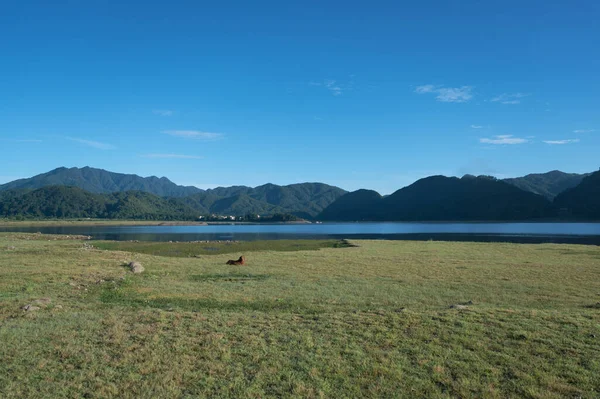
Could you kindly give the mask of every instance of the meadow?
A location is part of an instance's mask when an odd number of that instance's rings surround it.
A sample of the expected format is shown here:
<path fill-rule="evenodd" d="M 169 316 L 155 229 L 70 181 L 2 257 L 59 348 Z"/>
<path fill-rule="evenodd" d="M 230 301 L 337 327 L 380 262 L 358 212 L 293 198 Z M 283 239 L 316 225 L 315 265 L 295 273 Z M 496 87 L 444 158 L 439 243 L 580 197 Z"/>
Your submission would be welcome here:
<path fill-rule="evenodd" d="M 68 397 L 101 398 L 181 397 L 258 398 L 266 397 L 505 398 L 592 398 L 600 396 L 600 247 L 578 245 L 387 241 L 293 241 L 241 243 L 164 243 L 102 242 L 38 234 L 0 233 L 0 398 L 45 398 Z M 142 274 L 131 274 L 126 264 L 135 259 L 146 268 Z M 246 255 L 247 266 L 226 266 L 225 261 Z"/>

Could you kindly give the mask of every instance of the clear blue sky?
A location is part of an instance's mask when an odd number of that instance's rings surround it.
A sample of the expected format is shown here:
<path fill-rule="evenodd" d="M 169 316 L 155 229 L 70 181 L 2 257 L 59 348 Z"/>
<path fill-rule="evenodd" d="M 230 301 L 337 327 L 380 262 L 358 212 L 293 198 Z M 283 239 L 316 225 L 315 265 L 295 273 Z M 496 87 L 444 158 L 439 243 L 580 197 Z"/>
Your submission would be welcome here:
<path fill-rule="evenodd" d="M 600 3 L 596 1 L 421 1 L 417 2 L 339 1 L 69 1 L 4 0 L 0 20 L 0 183 L 44 172 L 60 166 L 92 166 L 117 172 L 165 176 L 177 183 L 202 187 L 321 181 L 347 189 L 370 188 L 386 194 L 428 175 L 492 174 L 502 178 L 558 169 L 569 172 L 589 172 L 600 167 Z"/>

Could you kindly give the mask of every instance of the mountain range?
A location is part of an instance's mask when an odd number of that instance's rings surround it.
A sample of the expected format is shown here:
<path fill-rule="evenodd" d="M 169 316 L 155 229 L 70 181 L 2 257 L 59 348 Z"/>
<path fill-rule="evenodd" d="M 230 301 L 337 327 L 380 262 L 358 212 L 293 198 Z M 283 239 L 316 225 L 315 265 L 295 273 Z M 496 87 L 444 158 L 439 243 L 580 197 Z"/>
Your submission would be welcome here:
<path fill-rule="evenodd" d="M 518 188 L 506 182 L 487 176 L 478 177 L 467 175 L 462 178 L 439 176 L 427 177 L 384 197 L 373 191 L 359 190 L 345 195 L 330 205 L 317 217 L 321 220 L 334 221 L 366 220 L 371 221 L 416 221 L 493 220 L 527 220 L 551 217 L 555 214 L 552 203 L 545 197 Z"/>
<path fill-rule="evenodd" d="M 267 184 L 253 188 L 244 186 L 220 187 L 214 189 L 204 190 L 194 187 L 177 185 L 165 177 L 141 177 L 136 175 L 116 173 L 90 167 L 78 168 L 66 168 L 62 167 L 27 179 L 21 179 L 0 185 L 0 200 L 6 203 L 0 215 L 14 215 L 27 213 L 23 206 L 15 207 L 19 202 L 26 204 L 32 201 L 32 209 L 38 209 L 40 195 L 47 195 L 54 201 L 68 201 L 70 197 L 82 198 L 81 191 L 97 196 L 87 198 L 86 203 L 93 199 L 103 198 L 100 202 L 108 204 L 113 203 L 120 193 L 127 193 L 129 199 L 137 198 L 137 203 L 142 199 L 147 206 L 143 213 L 155 215 L 164 214 L 165 207 L 184 206 L 176 215 L 204 215 L 211 214 L 241 216 L 248 214 L 271 215 L 276 213 L 289 214 L 308 219 L 314 218 L 325 208 L 346 192 L 340 188 L 321 183 L 304 183 L 282 186 Z M 47 189 L 56 186 L 64 186 L 78 188 L 70 193 Z M 6 204 L 10 197 L 11 204 L 10 211 Z M 34 214 L 40 215 L 45 213 L 38 210 Z M 146 213 L 151 207 L 154 211 Z M 141 192 L 147 195 L 133 194 Z"/>
<path fill-rule="evenodd" d="M 599 172 L 589 174 L 573 174 L 557 171 L 501 180 L 491 177 L 466 175 L 461 178 L 434 176 L 422 179 L 387 196 L 382 196 L 375 191 L 363 189 L 349 193 L 340 188 L 321 183 L 302 183 L 283 186 L 268 184 L 252 188 L 245 186 L 221 187 L 205 190 L 190 186 L 180 186 L 164 177 L 141 177 L 136 175 L 116 173 L 90 167 L 78 168 L 61 168 L 26 179 L 21 179 L 0 185 L 0 216 L 133 218 L 138 219 L 196 219 L 200 215 L 288 214 L 307 219 L 347 221 L 364 220 L 523 220 L 555 218 L 559 216 L 577 219 L 600 219 L 599 193 L 600 181 Z"/>

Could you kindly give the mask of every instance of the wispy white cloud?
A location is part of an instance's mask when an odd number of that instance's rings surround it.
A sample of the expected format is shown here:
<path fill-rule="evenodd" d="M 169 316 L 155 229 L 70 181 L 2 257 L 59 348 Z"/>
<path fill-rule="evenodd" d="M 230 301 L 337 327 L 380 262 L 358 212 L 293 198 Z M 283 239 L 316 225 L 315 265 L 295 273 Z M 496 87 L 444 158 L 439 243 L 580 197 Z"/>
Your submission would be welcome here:
<path fill-rule="evenodd" d="M 325 83 L 325 87 L 330 91 L 332 95 L 337 96 L 341 95 L 343 91 L 341 87 L 337 84 L 335 80 L 326 80 Z"/>
<path fill-rule="evenodd" d="M 430 84 L 426 85 L 418 86 L 415 89 L 415 93 L 420 94 L 425 94 L 432 93 L 437 94 L 436 97 L 437 101 L 444 102 L 463 103 L 468 101 L 473 98 L 473 86 L 463 86 L 454 88 L 438 86 Z"/>
<path fill-rule="evenodd" d="M 511 105 L 518 104 L 521 102 L 520 98 L 526 97 L 530 95 L 530 93 L 504 93 L 495 97 L 490 100 L 492 102 L 501 102 L 499 103 L 504 104 Z"/>
<path fill-rule="evenodd" d="M 596 130 L 594 129 L 579 129 L 577 130 L 572 131 L 575 133 L 588 133 L 593 132 Z"/>
<path fill-rule="evenodd" d="M 430 84 L 426 85 L 416 86 L 415 92 L 419 94 L 431 93 L 436 92 L 434 91 L 438 88 L 436 86 Z"/>
<path fill-rule="evenodd" d="M 436 97 L 437 100 L 443 102 L 450 102 L 463 103 L 469 101 L 473 97 L 472 92 L 472 86 L 463 86 L 459 88 L 441 88 L 437 90 L 438 95 Z"/>
<path fill-rule="evenodd" d="M 527 139 L 514 137 L 513 135 L 498 135 L 491 138 L 479 138 L 480 143 L 488 144 L 501 145 L 511 145 L 527 143 L 528 141 Z"/>
<path fill-rule="evenodd" d="M 163 133 L 171 136 L 199 140 L 204 140 L 209 141 L 222 139 L 225 135 L 221 133 L 207 132 L 193 130 L 166 130 L 168 131 L 163 131 Z"/>
<path fill-rule="evenodd" d="M 568 144 L 577 143 L 581 140 L 577 139 L 566 139 L 562 140 L 547 140 L 543 141 L 544 143 L 552 145 L 561 145 Z"/>
<path fill-rule="evenodd" d="M 164 153 L 150 153 L 152 154 L 147 154 L 141 155 L 142 157 L 149 158 L 175 159 L 203 159 L 203 157 L 201 156 L 187 155 L 182 154 Z"/>
<path fill-rule="evenodd" d="M 470 127 L 474 129 L 481 129 L 485 127 L 481 125 L 480 125 L 471 125 Z"/>
<path fill-rule="evenodd" d="M 318 82 L 312 81 L 308 84 L 312 86 L 323 87 L 329 91 L 333 96 L 338 96 L 342 95 L 346 91 L 352 89 L 353 85 L 352 81 L 345 83 L 341 83 L 336 80 L 327 79 L 322 82 Z"/>
<path fill-rule="evenodd" d="M 152 111 L 153 113 L 153 114 L 165 117 L 168 117 L 173 116 L 174 112 L 175 111 L 169 110 L 160 109 L 156 109 Z"/>
<path fill-rule="evenodd" d="M 108 150 L 115 149 L 116 147 L 110 144 L 100 142 L 96 141 L 81 139 L 80 138 L 66 137 L 66 139 L 72 141 L 94 148 L 104 150 Z"/>

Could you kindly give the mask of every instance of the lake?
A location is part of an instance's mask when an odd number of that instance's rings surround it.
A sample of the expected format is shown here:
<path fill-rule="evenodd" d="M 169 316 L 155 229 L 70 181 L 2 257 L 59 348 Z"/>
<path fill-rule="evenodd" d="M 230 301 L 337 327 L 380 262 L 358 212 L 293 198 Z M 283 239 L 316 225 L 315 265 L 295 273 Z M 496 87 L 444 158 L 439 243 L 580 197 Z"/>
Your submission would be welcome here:
<path fill-rule="evenodd" d="M 90 235 L 93 239 L 112 240 L 168 241 L 234 240 L 238 241 L 251 240 L 341 238 L 408 240 L 436 240 L 539 243 L 545 242 L 564 243 L 576 243 L 600 245 L 600 223 L 410 223 L 384 222 L 382 223 L 334 223 L 312 224 L 236 224 L 177 226 L 90 226 L 0 227 L 0 231 L 25 232 L 39 232 L 47 234 L 73 234 Z"/>

